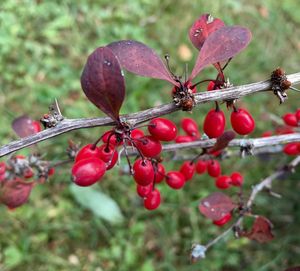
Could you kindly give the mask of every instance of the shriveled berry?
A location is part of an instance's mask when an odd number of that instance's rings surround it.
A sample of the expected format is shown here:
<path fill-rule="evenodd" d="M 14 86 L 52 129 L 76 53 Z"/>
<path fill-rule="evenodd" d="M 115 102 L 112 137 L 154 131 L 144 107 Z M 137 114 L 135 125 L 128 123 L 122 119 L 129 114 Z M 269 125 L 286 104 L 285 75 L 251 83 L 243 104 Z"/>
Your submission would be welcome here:
<path fill-rule="evenodd" d="M 104 174 L 106 170 L 106 165 L 101 159 L 92 157 L 80 160 L 73 165 L 72 170 L 72 174 L 73 182 L 78 185 L 81 186 L 89 186 L 95 183 L 101 179 Z"/>
<path fill-rule="evenodd" d="M 155 183 L 159 183 L 163 181 L 165 177 L 165 170 L 164 166 L 160 163 L 158 163 L 157 166 L 157 168 L 154 175 Z"/>
<path fill-rule="evenodd" d="M 191 136 L 181 135 L 180 135 L 176 137 L 175 142 L 178 143 L 182 143 L 191 142 L 195 140 L 195 138 Z"/>
<path fill-rule="evenodd" d="M 137 184 L 141 185 L 142 186 L 146 186 L 148 185 L 154 181 L 154 171 L 152 163 L 148 160 L 139 159 L 137 160 L 136 160 L 133 166 L 133 170 L 134 170 L 133 176 Z"/>
<path fill-rule="evenodd" d="M 96 146 L 93 150 L 93 144 L 88 144 L 81 148 L 79 152 L 77 154 L 75 160 L 75 162 L 78 162 L 80 160 L 93 157 L 95 158 L 99 158 L 100 152 L 98 148 Z"/>
<path fill-rule="evenodd" d="M 224 131 L 226 122 L 224 113 L 222 112 L 224 111 L 218 110 L 213 109 L 209 111 L 205 118 L 203 126 L 203 129 L 206 135 L 210 138 L 216 138 L 222 135 Z"/>
<path fill-rule="evenodd" d="M 218 177 L 221 173 L 221 167 L 218 161 L 216 160 L 211 160 L 207 162 L 207 170 L 208 174 L 212 177 Z"/>
<path fill-rule="evenodd" d="M 195 163 L 194 163 L 190 161 L 185 161 L 181 166 L 180 171 L 184 176 L 185 177 L 185 181 L 188 181 L 192 179 L 195 173 Z"/>
<path fill-rule="evenodd" d="M 207 166 L 207 161 L 202 160 L 198 160 L 196 164 L 196 171 L 198 174 L 202 174 L 206 172 Z"/>
<path fill-rule="evenodd" d="M 166 178 L 166 182 L 171 188 L 175 189 L 179 189 L 183 187 L 185 183 L 185 179 L 184 175 L 180 172 L 176 171 L 170 171 L 169 173 L 168 171 Z"/>
<path fill-rule="evenodd" d="M 230 177 L 231 177 L 231 184 L 235 186 L 241 186 L 243 183 L 243 179 L 244 179 L 242 175 L 238 172 L 233 172 Z"/>
<path fill-rule="evenodd" d="M 152 136 L 145 136 L 137 140 L 136 141 L 136 145 L 143 155 L 147 157 L 155 157 L 159 155 L 161 153 L 162 147 L 161 142 L 156 139 Z"/>
<path fill-rule="evenodd" d="M 175 124 L 171 121 L 167 119 L 163 118 L 158 118 L 151 120 L 149 123 L 148 130 L 151 135 L 156 139 L 162 141 L 170 141 L 174 140 L 177 134 L 177 129 Z"/>
<path fill-rule="evenodd" d="M 231 220 L 232 216 L 231 213 L 229 213 L 225 215 L 219 220 L 213 221 L 213 224 L 221 227 L 222 226 L 224 225 Z"/>
<path fill-rule="evenodd" d="M 288 113 L 286 114 L 281 118 L 284 120 L 285 124 L 290 126 L 297 127 L 298 125 L 298 121 L 296 115 L 292 113 Z"/>
<path fill-rule="evenodd" d="M 153 210 L 158 208 L 161 202 L 161 198 L 160 193 L 158 189 L 154 189 L 154 190 L 150 192 L 144 200 L 144 207 L 149 210 Z"/>
<path fill-rule="evenodd" d="M 229 176 L 223 175 L 218 177 L 217 177 L 215 182 L 215 186 L 220 189 L 226 189 L 230 187 L 231 183 L 231 178 Z"/>
<path fill-rule="evenodd" d="M 247 110 L 240 108 L 231 113 L 231 123 L 233 130 L 237 133 L 241 135 L 245 135 L 249 134 L 254 130 L 255 126 L 255 122 L 251 115 Z"/>
<path fill-rule="evenodd" d="M 139 196 L 143 198 L 148 196 L 151 191 L 152 191 L 153 187 L 153 183 L 150 183 L 150 184 L 146 186 L 142 186 L 138 184 L 137 185 L 137 193 Z"/>
<path fill-rule="evenodd" d="M 107 167 L 106 170 L 108 170 L 112 168 L 116 163 L 118 159 L 118 153 L 114 145 L 110 144 L 104 144 L 100 146 L 99 147 L 99 155 L 98 157 L 105 162 Z"/>
<path fill-rule="evenodd" d="M 198 125 L 194 119 L 190 118 L 183 118 L 181 121 L 181 126 L 183 130 L 184 130 L 186 134 L 193 137 L 200 138 L 201 135 L 200 134 Z"/>
<path fill-rule="evenodd" d="M 298 147 L 299 143 L 295 142 L 291 143 L 289 143 L 284 146 L 283 151 L 285 154 L 290 155 L 299 155 L 300 153 Z"/>

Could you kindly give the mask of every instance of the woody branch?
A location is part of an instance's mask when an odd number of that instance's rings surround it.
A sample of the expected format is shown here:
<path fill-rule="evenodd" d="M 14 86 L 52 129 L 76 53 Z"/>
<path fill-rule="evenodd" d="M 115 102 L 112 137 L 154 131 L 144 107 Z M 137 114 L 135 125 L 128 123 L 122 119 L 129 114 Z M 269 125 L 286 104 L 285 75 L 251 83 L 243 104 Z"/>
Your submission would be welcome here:
<path fill-rule="evenodd" d="M 44 130 L 38 133 L 9 143 L 0 147 L 0 157 L 29 146 L 48 139 L 73 130 L 87 128 L 105 126 L 111 126 L 116 123 L 109 117 L 103 117 L 101 118 L 71 119 L 64 119 L 55 126 L 55 127 Z M 231 100 L 236 99 L 259 92 L 271 91 L 271 84 L 270 80 L 266 80 L 250 84 L 233 87 L 215 91 L 203 92 L 195 94 L 195 101 L 196 105 L 209 102 L 216 101 Z M 138 112 L 121 116 L 121 120 L 128 123 L 133 126 L 140 124 L 151 119 L 171 113 L 180 110 L 175 104 L 169 103 Z M 293 86 L 300 83 L 300 72 L 286 76 Z M 280 140 L 284 140 L 282 137 Z"/>

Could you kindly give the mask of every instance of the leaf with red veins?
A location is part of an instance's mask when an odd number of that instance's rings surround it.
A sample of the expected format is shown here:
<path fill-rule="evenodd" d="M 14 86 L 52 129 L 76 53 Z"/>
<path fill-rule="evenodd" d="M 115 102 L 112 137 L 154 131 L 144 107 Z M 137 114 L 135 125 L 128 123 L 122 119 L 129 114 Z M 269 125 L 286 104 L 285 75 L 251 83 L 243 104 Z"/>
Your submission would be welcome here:
<path fill-rule="evenodd" d="M 272 223 L 266 218 L 261 216 L 257 216 L 253 224 L 252 229 L 248 232 L 244 232 L 240 235 L 246 237 L 252 240 L 254 240 L 260 243 L 265 243 L 271 241 L 274 237 L 273 233 L 272 232 Z"/>
<path fill-rule="evenodd" d="M 159 56 L 157 55 L 155 51 L 144 44 L 140 42 L 132 40 L 122 40 L 120 41 L 114 42 L 107 45 L 114 53 L 118 58 L 122 67 L 130 72 L 143 76 L 165 80 L 177 86 L 179 86 L 177 82 L 173 78 L 170 74 L 166 67 Z"/>
<path fill-rule="evenodd" d="M 210 154 L 215 152 L 221 150 L 225 149 L 228 145 L 230 141 L 234 139 L 236 135 L 236 133 L 230 130 L 229 131 L 225 131 L 221 136 L 217 138 L 216 143 L 214 145 L 209 151 Z"/>
<path fill-rule="evenodd" d="M 110 48 L 104 47 L 98 47 L 88 58 L 81 76 L 81 85 L 85 94 L 90 101 L 101 110 L 113 119 L 119 123 L 119 111 L 122 105 L 125 95 L 125 84 L 124 79 L 119 62 L 117 58 Z"/>
<path fill-rule="evenodd" d="M 191 27 L 189 31 L 189 37 L 194 46 L 199 50 L 201 49 L 204 43 L 208 36 L 225 25 L 223 21 L 217 18 L 213 18 L 210 14 L 203 14 L 197 19 Z"/>
<path fill-rule="evenodd" d="M 26 115 L 23 115 L 13 120 L 12 125 L 12 127 L 16 134 L 22 138 L 25 137 L 32 135 L 36 133 L 35 128 L 34 130 L 33 120 Z"/>
<path fill-rule="evenodd" d="M 246 28 L 239 26 L 224 26 L 209 35 L 205 41 L 200 51 L 194 67 L 189 79 L 192 80 L 202 69 L 208 65 L 213 64 L 219 62 L 225 61 L 231 58 L 247 47 L 251 39 L 252 35 L 250 31 Z"/>
<path fill-rule="evenodd" d="M 198 207 L 199 207 L 200 212 L 206 217 L 215 221 L 222 219 L 226 214 L 230 213 L 233 209 L 237 207 L 232 201 L 231 198 L 224 194 L 220 192 L 216 192 L 201 200 L 201 201 Z"/>
<path fill-rule="evenodd" d="M 34 184 L 33 182 L 26 182 L 17 177 L 13 179 L 5 181 L 1 186 L 0 189 L 0 202 L 4 204 L 9 208 L 11 209 L 16 208 L 26 203 L 29 197 Z"/>

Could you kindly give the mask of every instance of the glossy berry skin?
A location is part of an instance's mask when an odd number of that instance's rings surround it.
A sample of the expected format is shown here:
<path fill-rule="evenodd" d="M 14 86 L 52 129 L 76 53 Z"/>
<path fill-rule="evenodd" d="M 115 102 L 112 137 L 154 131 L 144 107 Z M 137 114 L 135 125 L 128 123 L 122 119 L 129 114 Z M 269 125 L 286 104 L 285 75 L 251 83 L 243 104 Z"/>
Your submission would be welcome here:
<path fill-rule="evenodd" d="M 190 161 L 185 161 L 181 166 L 180 171 L 184 176 L 185 177 L 185 181 L 188 181 L 192 179 L 195 173 L 195 164 Z"/>
<path fill-rule="evenodd" d="M 226 122 L 224 113 L 222 112 L 224 111 L 218 110 L 213 109 L 209 111 L 205 118 L 203 126 L 203 129 L 206 135 L 210 138 L 216 138 L 222 135 L 224 131 Z"/>
<path fill-rule="evenodd" d="M 225 175 L 220 175 L 222 176 L 217 177 L 215 182 L 215 186 L 220 189 L 226 189 L 230 187 L 231 185 L 231 179 L 230 177 Z"/>
<path fill-rule="evenodd" d="M 142 130 L 138 129 L 135 129 L 131 131 L 131 137 L 132 139 L 136 139 L 140 138 L 144 136 L 144 132 Z"/>
<path fill-rule="evenodd" d="M 294 142 L 293 143 L 289 143 L 284 146 L 283 151 L 285 154 L 293 156 L 291 155 L 298 155 L 300 154 L 299 149 L 299 147 L 300 143 Z"/>
<path fill-rule="evenodd" d="M 181 126 L 183 130 L 184 130 L 187 135 L 197 138 L 201 138 L 199 137 L 201 136 L 199 130 L 198 125 L 195 120 L 194 120 L 191 118 L 183 118 L 181 121 Z"/>
<path fill-rule="evenodd" d="M 255 122 L 251 115 L 247 110 L 241 108 L 234 111 L 231 114 L 231 123 L 233 130 L 237 133 L 241 135 L 245 135 L 249 134 L 254 130 L 255 126 Z"/>
<path fill-rule="evenodd" d="M 102 137 L 102 141 L 105 143 L 107 143 L 109 139 L 109 144 L 111 144 L 117 146 L 121 145 L 124 142 L 122 141 L 119 142 L 117 139 L 115 134 L 111 135 L 112 133 L 112 131 L 108 131 L 104 133 Z"/>
<path fill-rule="evenodd" d="M 150 192 L 151 192 L 153 188 L 153 184 L 151 182 L 150 184 L 146 186 L 142 186 L 137 184 L 137 194 L 141 197 L 143 198 L 148 196 Z"/>
<path fill-rule="evenodd" d="M 93 144 L 88 144 L 81 148 L 79 152 L 77 154 L 75 160 L 75 162 L 78 162 L 80 160 L 92 157 L 99 158 L 100 152 L 98 148 L 97 147 L 93 149 L 92 148 Z"/>
<path fill-rule="evenodd" d="M 118 153 L 114 146 L 112 144 L 106 145 L 108 144 L 104 144 L 98 147 L 99 151 L 99 154 L 98 158 L 99 158 L 105 162 L 107 167 L 106 170 L 108 170 L 112 168 L 116 163 L 118 159 Z"/>
<path fill-rule="evenodd" d="M 175 171 L 170 171 L 169 173 L 168 171 L 166 178 L 166 182 L 171 188 L 175 189 L 179 189 L 183 187 L 185 183 L 185 177 L 181 172 Z"/>
<path fill-rule="evenodd" d="M 220 227 L 224 225 L 230 221 L 232 217 L 231 213 L 229 213 L 227 214 L 219 220 L 213 221 L 213 224 Z"/>
<path fill-rule="evenodd" d="M 149 210 L 153 210 L 158 208 L 161 202 L 161 198 L 160 193 L 158 189 L 154 189 L 154 190 L 150 192 L 144 200 L 144 207 Z"/>
<path fill-rule="evenodd" d="M 297 127 L 298 125 L 298 121 L 296 115 L 292 113 L 288 113 L 286 114 L 281 118 L 284 120 L 285 124 L 290 126 Z"/>
<path fill-rule="evenodd" d="M 0 175 L 4 174 L 6 170 L 6 163 L 4 162 L 0 162 Z"/>
<path fill-rule="evenodd" d="M 106 170 L 106 165 L 101 159 L 92 157 L 80 160 L 73 165 L 72 170 L 72 174 L 73 182 L 78 185 L 81 186 L 89 186 L 95 183 L 101 179 L 104 174 Z"/>
<path fill-rule="evenodd" d="M 144 136 L 136 141 L 136 145 L 137 147 L 144 156 L 149 157 L 155 157 L 159 155 L 161 153 L 162 147 L 161 142 L 156 139 L 152 136 Z"/>
<path fill-rule="evenodd" d="M 195 138 L 191 136 L 184 135 L 180 135 L 176 137 L 175 142 L 178 143 L 182 143 L 191 142 L 195 140 Z"/>
<path fill-rule="evenodd" d="M 198 174 L 202 174 L 206 172 L 207 168 L 207 162 L 203 160 L 198 160 L 195 167 L 196 171 Z"/>
<path fill-rule="evenodd" d="M 157 166 L 157 168 L 154 174 L 155 182 L 156 183 L 160 183 L 164 180 L 165 176 L 165 170 L 164 166 L 160 163 L 158 163 Z"/>
<path fill-rule="evenodd" d="M 171 121 L 167 119 L 163 118 L 158 118 L 151 120 L 149 123 L 148 130 L 151 135 L 156 139 L 162 141 L 171 141 L 175 139 L 177 134 L 177 129 L 175 124 Z"/>
<path fill-rule="evenodd" d="M 221 167 L 218 161 L 216 160 L 211 160 L 207 162 L 207 170 L 208 174 L 212 177 L 218 177 L 221 173 Z"/>
<path fill-rule="evenodd" d="M 295 113 L 295 115 L 297 119 L 298 122 L 300 122 L 300 109 L 297 109 Z"/>
<path fill-rule="evenodd" d="M 154 182 L 154 170 L 151 161 L 147 160 L 137 159 L 139 160 L 136 160 L 133 166 L 133 170 L 134 170 L 133 176 L 137 184 L 141 185 L 142 186 L 146 186 Z"/>
<path fill-rule="evenodd" d="M 233 172 L 230 177 L 231 177 L 231 184 L 235 186 L 242 186 L 243 182 L 243 178 L 244 179 L 242 175 L 238 172 Z"/>
<path fill-rule="evenodd" d="M 41 125 L 39 121 L 32 121 L 32 126 L 35 132 L 36 133 L 40 132 L 42 129 L 41 130 Z"/>

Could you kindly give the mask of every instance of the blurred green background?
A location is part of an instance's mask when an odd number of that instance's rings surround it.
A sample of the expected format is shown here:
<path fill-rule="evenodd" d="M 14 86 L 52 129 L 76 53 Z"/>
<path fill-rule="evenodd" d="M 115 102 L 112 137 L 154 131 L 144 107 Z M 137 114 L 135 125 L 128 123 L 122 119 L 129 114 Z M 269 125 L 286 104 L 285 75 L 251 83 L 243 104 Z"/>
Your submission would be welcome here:
<path fill-rule="evenodd" d="M 230 237 L 214 246 L 207 254 L 207 258 L 195 264 L 189 262 L 189 251 L 193 242 L 206 243 L 224 230 L 214 226 L 197 211 L 198 200 L 215 190 L 213 180 L 205 175 L 195 177 L 182 191 L 174 191 L 161 184 L 164 202 L 158 210 L 151 212 L 145 210 L 135 192 L 135 185 L 131 178 L 121 172 L 126 163 L 122 162 L 121 166 L 106 174 L 104 180 L 92 189 L 80 190 L 71 187 L 68 167 L 58 169 L 56 174 L 47 184 L 35 187 L 28 204 L 14 211 L 8 211 L 4 206 L 0 206 L 0 270 L 32 270 L 36 271 L 53 270 L 136 270 L 145 271 L 164 270 L 168 271 L 179 270 L 195 271 L 202 270 L 283 270 L 289 266 L 300 264 L 300 233 L 299 172 L 283 181 L 275 183 L 274 190 L 283 195 L 281 201 L 262 193 L 257 197 L 255 212 L 266 216 L 273 222 L 276 238 L 272 242 L 262 245 L 244 239 L 236 240 Z M 88 102 L 81 91 L 79 78 L 88 54 L 98 47 L 119 39 L 136 39 L 149 45 L 162 56 L 166 53 L 171 54 L 171 65 L 176 73 L 181 74 L 185 62 L 190 62 L 190 70 L 197 54 L 187 37 L 188 29 L 196 18 L 206 12 L 223 19 L 227 25 L 238 24 L 248 27 L 253 32 L 253 39 L 248 48 L 234 59 L 226 71 L 232 82 L 236 85 L 265 80 L 276 67 L 281 66 L 289 73 L 299 72 L 300 26 L 300 4 L 298 0 L 273 1 L 244 0 L 202 1 L 143 0 L 139 1 L 51 0 L 2 0 L 0 4 L 0 144 L 5 144 L 16 138 L 10 126 L 12 119 L 25 113 L 36 119 L 40 118 L 54 98 L 58 98 L 64 115 L 68 118 L 78 118 L 102 116 L 98 109 Z M 126 73 L 127 94 L 122 113 L 134 112 L 170 101 L 170 85 L 166 82 L 140 77 Z M 239 102 L 249 109 L 258 121 L 254 137 L 273 127 L 271 121 L 262 117 L 266 111 L 280 116 L 299 107 L 299 94 L 290 93 L 288 101 L 279 107 L 277 98 L 270 94 L 260 94 L 245 98 Z M 222 162 L 224 174 L 228 174 L 235 170 L 241 170 L 246 176 L 245 193 L 250 193 L 251 186 L 290 160 L 280 154 L 265 160 L 249 157 L 239 161 L 235 158 Z M 65 150 L 69 138 L 84 144 L 94 141 L 105 129 L 93 128 L 69 133 L 39 144 L 39 148 L 48 160 L 58 160 L 66 158 Z M 194 109 L 193 116 L 200 124 L 211 105 L 207 104 Z M 213 77 L 215 71 L 209 67 L 199 77 L 200 79 Z M 168 117 L 176 121 L 188 114 L 176 112 Z M 167 169 L 178 168 L 181 162 L 167 161 Z M 30 149 L 19 152 L 27 154 Z M 233 188 L 228 194 L 235 194 Z"/>

